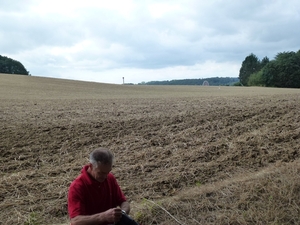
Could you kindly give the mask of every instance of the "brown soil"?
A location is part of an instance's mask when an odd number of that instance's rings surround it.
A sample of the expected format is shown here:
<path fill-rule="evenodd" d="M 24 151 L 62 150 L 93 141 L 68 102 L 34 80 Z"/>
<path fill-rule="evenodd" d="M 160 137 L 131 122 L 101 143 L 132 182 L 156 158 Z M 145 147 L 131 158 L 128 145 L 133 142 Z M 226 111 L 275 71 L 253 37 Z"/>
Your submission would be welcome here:
<path fill-rule="evenodd" d="M 126 195 L 132 203 L 132 215 L 142 224 L 176 224 L 175 220 L 170 217 L 168 213 L 189 224 L 260 224 L 243 216 L 243 222 L 236 217 L 233 210 L 222 208 L 224 218 L 217 218 L 207 212 L 219 210 L 221 206 L 217 204 L 218 199 L 224 198 L 241 192 L 243 185 L 254 195 L 253 183 L 263 176 L 259 183 L 266 182 L 260 188 L 267 186 L 273 178 L 270 174 L 282 167 L 284 171 L 291 171 L 285 166 L 295 163 L 292 168 L 299 168 L 300 124 L 300 92 L 292 94 L 274 94 L 251 96 L 239 96 L 238 93 L 231 96 L 198 97 L 163 97 L 147 98 L 139 97 L 104 99 L 59 99 L 59 97 L 52 99 L 20 99 L 7 97 L 1 100 L 0 111 L 0 213 L 2 224 L 44 224 L 67 222 L 67 205 L 66 198 L 69 184 L 80 172 L 83 165 L 87 163 L 90 151 L 99 146 L 109 147 L 116 154 L 116 164 L 113 171 Z M 299 212 L 299 198 L 290 204 Z M 198 218 L 197 213 L 206 212 L 207 218 Z M 298 169 L 292 175 L 299 179 Z M 295 219 L 295 224 L 300 221 L 298 213 Z M 201 208 L 196 202 L 202 202 Z M 249 205 L 243 207 L 249 209 Z"/>

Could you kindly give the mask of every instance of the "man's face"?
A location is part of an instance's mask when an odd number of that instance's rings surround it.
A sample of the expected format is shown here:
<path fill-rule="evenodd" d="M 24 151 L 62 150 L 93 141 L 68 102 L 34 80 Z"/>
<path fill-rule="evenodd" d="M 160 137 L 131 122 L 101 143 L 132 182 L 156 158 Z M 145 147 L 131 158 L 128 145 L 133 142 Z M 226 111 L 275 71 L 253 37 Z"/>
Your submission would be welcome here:
<path fill-rule="evenodd" d="M 97 168 L 94 168 L 92 164 L 91 163 L 90 169 L 91 167 L 91 174 L 95 180 L 97 180 L 99 182 L 103 182 L 107 177 L 107 176 L 112 169 L 112 165 L 110 164 L 98 164 Z"/>

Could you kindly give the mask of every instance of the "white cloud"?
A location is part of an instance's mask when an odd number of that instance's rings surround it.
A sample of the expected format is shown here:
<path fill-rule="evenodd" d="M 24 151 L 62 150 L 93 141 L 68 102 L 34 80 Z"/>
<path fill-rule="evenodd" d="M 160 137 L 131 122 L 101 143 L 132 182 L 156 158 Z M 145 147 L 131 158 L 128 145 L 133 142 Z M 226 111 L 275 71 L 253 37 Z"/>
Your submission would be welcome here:
<path fill-rule="evenodd" d="M 56 77 L 70 79 L 90 81 L 122 84 L 124 78 L 126 83 L 139 83 L 144 82 L 164 80 L 185 79 L 193 79 L 206 78 L 211 77 L 212 72 L 216 77 L 235 77 L 236 70 L 239 70 L 239 64 L 238 66 L 234 63 L 218 63 L 211 61 L 207 61 L 201 64 L 196 64 L 192 66 L 181 66 L 167 67 L 159 69 L 148 69 L 126 68 L 93 71 L 81 70 L 80 69 L 68 71 L 67 69 L 61 68 L 55 72 Z M 48 76 L 52 77 L 51 75 Z"/>

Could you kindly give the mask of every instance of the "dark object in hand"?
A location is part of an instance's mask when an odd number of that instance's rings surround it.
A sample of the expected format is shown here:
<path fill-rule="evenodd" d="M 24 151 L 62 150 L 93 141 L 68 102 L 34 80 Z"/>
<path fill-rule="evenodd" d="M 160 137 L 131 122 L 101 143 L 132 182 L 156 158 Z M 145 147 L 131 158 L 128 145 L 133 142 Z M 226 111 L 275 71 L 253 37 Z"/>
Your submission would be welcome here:
<path fill-rule="evenodd" d="M 116 225 L 140 225 L 128 215 L 127 215 L 125 211 L 122 210 L 122 216 L 120 220 Z"/>

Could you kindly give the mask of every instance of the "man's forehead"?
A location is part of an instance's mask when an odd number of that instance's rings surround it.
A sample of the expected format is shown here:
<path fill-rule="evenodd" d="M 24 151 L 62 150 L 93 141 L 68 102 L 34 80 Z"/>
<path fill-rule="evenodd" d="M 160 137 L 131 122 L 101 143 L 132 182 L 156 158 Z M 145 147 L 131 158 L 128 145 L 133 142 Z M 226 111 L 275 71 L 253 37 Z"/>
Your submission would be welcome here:
<path fill-rule="evenodd" d="M 112 169 L 112 164 L 98 164 L 97 168 L 96 169 L 96 170 L 101 171 L 111 171 Z"/>

